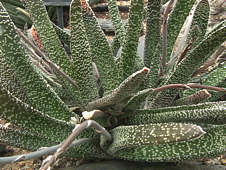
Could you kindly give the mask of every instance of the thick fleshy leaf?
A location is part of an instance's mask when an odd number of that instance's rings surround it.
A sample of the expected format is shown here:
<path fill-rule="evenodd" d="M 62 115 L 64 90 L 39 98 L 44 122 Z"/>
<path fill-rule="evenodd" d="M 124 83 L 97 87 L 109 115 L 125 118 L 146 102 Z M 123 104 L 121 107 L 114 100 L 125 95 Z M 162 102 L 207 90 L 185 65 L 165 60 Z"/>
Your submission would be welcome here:
<path fill-rule="evenodd" d="M 97 66 L 100 77 L 101 85 L 104 91 L 104 94 L 106 94 L 117 87 L 120 83 L 119 81 L 118 74 L 113 54 L 112 53 L 111 49 L 103 31 L 98 23 L 94 14 L 92 10 L 88 5 L 89 4 L 83 4 L 82 9 L 83 15 L 83 19 L 87 35 L 87 36 L 90 46 L 92 56 L 92 60 Z"/>
<path fill-rule="evenodd" d="M 210 129 L 204 129 L 207 133 L 197 139 L 188 141 L 184 141 L 176 143 L 172 143 L 153 145 L 145 145 L 140 147 L 128 148 L 130 147 L 120 150 L 114 154 L 115 159 L 116 158 L 136 161 L 144 161 L 148 162 L 157 161 L 173 161 L 192 160 L 199 159 L 216 157 L 218 155 L 224 154 L 226 145 L 225 140 L 225 135 L 226 129 L 225 125 L 221 126 L 217 126 Z"/>
<path fill-rule="evenodd" d="M 151 77 L 151 83 L 155 82 L 158 77 L 158 71 L 159 67 L 160 59 L 158 55 L 155 55 L 155 50 L 160 39 L 160 22 L 161 18 L 160 17 L 161 1 L 157 0 L 150 0 L 148 1 L 147 12 L 147 27 L 145 39 L 144 61 L 145 66 L 147 67 L 151 67 L 152 72 L 154 72 L 150 75 Z"/>
<path fill-rule="evenodd" d="M 184 97 L 181 98 L 175 101 L 176 102 L 172 105 L 183 105 L 196 104 L 206 100 L 207 99 L 211 97 L 211 94 L 205 89 L 201 90 L 200 90 L 196 92 L 191 95 Z"/>
<path fill-rule="evenodd" d="M 219 66 L 208 74 L 202 81 L 202 84 L 212 86 L 216 86 L 226 78 L 225 75 L 226 77 L 226 66 L 224 65 L 220 65 L 222 66 Z"/>
<path fill-rule="evenodd" d="M 191 124 L 175 123 L 159 123 L 157 124 L 149 124 L 133 126 L 120 126 L 113 129 L 110 132 L 113 138 L 112 142 L 109 146 L 105 146 L 107 142 L 105 141 L 105 137 L 102 136 L 101 142 L 103 142 L 101 144 L 103 148 L 107 147 L 106 149 L 109 154 L 113 155 L 117 152 L 123 152 L 124 149 L 131 148 L 141 148 L 146 146 L 164 144 L 185 141 L 189 141 L 193 139 L 193 140 L 199 138 L 203 135 L 205 134 L 205 133 L 200 126 L 195 125 Z"/>
<path fill-rule="evenodd" d="M 212 32 L 212 34 L 208 34 L 208 36 L 203 40 L 194 48 L 188 54 L 181 62 L 176 68 L 176 69 L 172 74 L 165 82 L 164 84 L 168 84 L 187 83 L 190 79 L 193 73 L 210 57 L 219 45 L 225 41 L 224 35 L 226 34 L 226 29 L 224 25 L 222 25 L 222 27 L 216 31 Z M 154 101 L 151 105 L 152 106 L 160 107 L 161 106 L 165 107 L 166 106 L 170 106 L 173 102 L 175 97 L 178 93 L 180 89 L 169 89 L 158 93 Z"/>
<path fill-rule="evenodd" d="M 0 141 L 4 141 L 7 140 L 7 143 L 24 148 L 31 150 L 33 150 L 40 146 L 39 143 L 45 142 L 48 143 L 42 147 L 47 146 L 54 144 L 58 144 L 62 142 L 69 136 L 73 129 L 73 126 L 63 121 L 58 120 L 51 118 L 32 108 L 28 105 L 15 98 L 2 89 L 0 92 L 0 108 L 1 112 L 0 117 L 12 123 L 18 127 L 26 131 L 26 135 L 24 135 L 22 131 L 22 137 L 18 138 L 18 142 L 16 145 L 16 136 L 11 136 L 14 132 L 7 138 L 3 139 L 1 138 L 3 134 L 0 134 Z M 99 146 L 99 137 L 94 137 L 95 133 L 93 130 L 89 129 L 82 132 L 82 134 L 77 137 L 78 139 L 83 138 L 90 138 L 90 142 L 83 145 L 80 145 L 70 149 L 70 151 L 66 154 L 73 157 L 86 158 L 97 158 L 95 157 L 103 158 L 108 157 L 103 152 Z M 23 137 L 29 137 L 31 136 L 31 140 Z M 44 140 L 41 142 L 37 140 Z M 3 135 L 8 135 L 7 133 Z"/>
<path fill-rule="evenodd" d="M 0 127 L 0 142 L 5 143 L 12 146 L 21 148 L 32 151 L 35 151 L 41 148 L 42 147 L 47 147 L 51 146 L 56 145 L 56 142 L 54 141 L 49 140 L 49 139 L 42 136 L 34 135 L 29 132 L 25 131 L 26 130 L 21 130 L 9 128 L 1 127 L 1 124 Z M 1 159 L 0 161 L 1 163 Z"/>
<path fill-rule="evenodd" d="M 143 69 L 134 73 L 125 80 L 115 89 L 112 92 L 105 96 L 101 98 L 96 100 L 89 103 L 87 107 L 87 110 L 90 111 L 94 109 L 102 109 L 107 107 L 108 106 L 113 106 L 120 107 L 120 105 L 123 105 L 123 103 L 128 101 L 132 96 L 132 95 L 142 82 L 145 78 L 149 72 L 149 69 L 147 68 L 143 68 Z M 117 105 L 118 103 L 118 106 Z"/>
<path fill-rule="evenodd" d="M 226 101 L 221 101 L 223 102 L 210 103 L 206 103 L 194 105 L 172 107 L 168 107 L 164 109 L 159 109 L 141 110 L 137 110 L 133 113 L 131 113 L 125 114 L 126 118 L 124 119 L 123 124 L 130 125 L 134 124 L 136 125 L 143 124 L 156 123 L 163 122 L 161 123 L 171 122 L 186 122 L 195 123 L 216 124 L 224 124 L 226 121 L 226 113 L 225 115 Z"/>
<path fill-rule="evenodd" d="M 19 84 L 19 82 L 18 77 L 14 74 L 14 70 L 9 67 L 6 61 L 6 59 L 3 55 L 3 54 L 0 49 L 0 81 L 1 87 L 4 87 L 9 90 L 12 94 L 13 95 L 18 98 L 24 101 L 25 102 L 29 103 L 29 99 L 27 97 L 23 87 Z"/>
<path fill-rule="evenodd" d="M 180 31 L 183 25 L 186 18 L 189 14 L 189 12 L 193 5 L 195 1 L 196 0 L 177 0 L 177 2 L 172 13 L 171 12 L 170 16 L 168 20 L 167 33 L 167 59 L 169 59 L 169 57 L 173 48 L 173 46 Z"/>
<path fill-rule="evenodd" d="M 116 38 L 120 45 L 123 45 L 124 40 L 126 33 L 126 32 L 125 28 L 123 24 L 120 16 L 118 7 L 116 3 L 118 1 L 114 0 L 108 0 L 107 3 L 108 1 L 108 6 L 109 12 L 113 26 L 115 30 L 115 34 Z"/>
<path fill-rule="evenodd" d="M 44 48 L 47 53 L 49 58 L 56 64 L 69 76 L 73 78 L 75 73 L 72 68 L 72 66 L 66 53 L 60 41 L 59 40 L 57 35 L 51 22 L 49 18 L 45 7 L 42 1 L 43 0 L 24 0 L 24 3 L 26 8 L 30 14 L 33 22 L 37 31 Z"/>
<path fill-rule="evenodd" d="M 51 140 L 60 142 L 66 138 L 71 132 L 73 128 L 73 127 L 68 125 L 67 122 L 51 118 L 48 116 L 34 109 L 30 106 L 24 103 L 20 100 L 14 97 L 9 93 L 3 89 L 1 89 L 0 94 L 0 106 L 1 112 L 0 117 L 6 120 L 11 123 L 12 123 L 21 128 L 25 129 L 29 132 L 39 135 L 44 136 L 47 138 L 51 139 Z"/>
<path fill-rule="evenodd" d="M 144 100 L 154 91 L 152 90 L 154 89 L 150 88 L 148 89 L 147 89 L 140 91 L 131 98 L 126 105 L 123 110 L 128 111 L 134 111 L 139 108 L 142 103 L 146 101 Z"/>
<path fill-rule="evenodd" d="M 89 102 L 94 99 L 97 98 L 98 94 L 97 88 L 95 84 L 93 73 L 92 62 L 91 52 L 83 20 L 81 6 L 82 8 L 82 2 L 79 0 L 73 0 L 71 3 L 70 10 L 71 22 L 70 20 L 71 38 L 71 44 L 72 62 L 74 66 L 73 71 L 76 73 L 74 79 L 78 85 L 81 101 L 82 99 L 82 105 L 84 106 Z"/>
<path fill-rule="evenodd" d="M 137 49 L 139 37 L 141 29 L 141 25 L 143 17 L 144 5 L 144 1 L 142 0 L 132 0 L 131 5 L 131 7 L 129 15 L 128 28 L 127 28 L 125 40 L 122 47 L 122 54 L 120 58 L 120 63 L 119 68 L 121 79 L 124 80 L 134 72 L 135 61 L 135 57 L 137 53 Z"/>
<path fill-rule="evenodd" d="M 204 36 L 206 33 L 209 16 L 209 12 L 210 8 L 209 5 L 208 0 L 201 0 L 201 1 L 195 4 L 191 10 L 185 22 L 184 29 L 182 29 L 180 33 L 181 35 L 178 36 L 171 54 L 170 60 L 168 64 L 168 67 L 172 67 L 176 62 L 177 65 L 179 61 L 181 61 L 184 55 L 183 52 L 188 44 L 191 43 L 190 48 L 195 47 L 202 39 L 203 41 Z"/>
<path fill-rule="evenodd" d="M 214 92 L 216 93 L 211 93 L 211 98 L 207 99 L 207 101 L 211 102 L 215 101 L 219 101 L 220 100 L 225 96 L 225 92 Z M 217 86 L 219 87 L 223 87 L 226 88 L 226 79 L 222 80 Z"/>
<path fill-rule="evenodd" d="M 29 104 L 36 109 L 46 114 L 59 119 L 65 120 L 69 120 L 71 115 L 70 111 L 59 98 L 53 90 L 47 85 L 46 81 L 42 78 L 40 74 L 35 71 L 35 69 L 31 63 L 26 53 L 14 28 L 14 25 L 8 15 L 4 8 L 0 4 L 0 43 L 1 57 L 3 62 L 0 63 L 1 71 L 1 75 L 5 75 L 4 82 L 1 82 L 1 85 L 8 90 L 10 90 L 8 84 L 12 81 L 7 72 L 8 69 L 16 78 L 19 82 L 14 82 L 14 84 L 18 83 L 20 87 L 29 100 Z"/>
<path fill-rule="evenodd" d="M 61 42 L 62 42 L 68 45 L 69 46 L 70 46 L 70 42 L 71 42 L 70 38 L 71 38 L 70 30 L 68 29 L 63 29 L 59 27 L 53 23 L 52 23 L 57 35 L 58 35 L 59 38 Z"/>
<path fill-rule="evenodd" d="M 226 66 L 224 65 L 218 67 L 209 74 L 208 74 L 206 78 L 204 78 L 203 83 L 205 85 L 221 87 L 226 88 Z M 221 96 L 225 95 L 225 92 L 210 92 L 212 96 L 208 99 L 205 101 L 217 101 Z"/>

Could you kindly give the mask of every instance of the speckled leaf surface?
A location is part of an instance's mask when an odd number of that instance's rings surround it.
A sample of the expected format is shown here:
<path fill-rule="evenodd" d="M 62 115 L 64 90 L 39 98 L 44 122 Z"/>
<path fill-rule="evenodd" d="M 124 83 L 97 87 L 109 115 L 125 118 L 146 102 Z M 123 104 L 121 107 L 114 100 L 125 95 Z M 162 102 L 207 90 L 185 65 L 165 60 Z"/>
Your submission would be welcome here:
<path fill-rule="evenodd" d="M 124 108 L 125 111 L 134 111 L 139 108 L 142 103 L 146 101 L 144 100 L 149 96 L 150 96 L 153 91 L 153 89 L 151 88 L 150 88 L 140 91 L 131 98 L 128 102 Z"/>
<path fill-rule="evenodd" d="M 36 140 L 44 140 L 42 141 L 52 144 L 50 145 L 55 145 L 60 143 L 68 137 L 73 130 L 73 126 L 63 121 L 58 120 L 51 118 L 32 108 L 28 105 L 15 98 L 9 94 L 4 90 L 0 90 L 0 107 L 1 113 L 0 117 L 16 125 L 26 131 L 25 137 L 22 131 L 22 136 L 18 139 L 18 143 L 15 145 L 19 147 L 24 147 L 29 150 L 33 150 L 36 149 L 36 144 L 38 147 Z M 101 150 L 99 146 L 99 142 L 98 137 L 90 140 L 88 143 L 71 148 L 69 152 L 65 154 L 73 157 L 88 158 L 92 157 L 93 158 L 97 157 L 100 158 L 107 158 L 106 154 Z M 77 139 L 84 138 L 89 138 L 94 137 L 95 132 L 90 129 L 85 131 L 77 137 Z M 11 139 L 12 136 L 9 136 L 3 140 L 11 141 L 13 146 L 17 140 L 16 139 L 12 140 Z M 26 139 L 26 135 L 28 137 L 31 135 L 32 139 Z M 32 142 L 28 145 L 25 145 L 29 142 Z M 8 136 L 8 133 L 3 135 Z M 50 146 L 48 145 L 42 145 L 45 146 Z"/>
<path fill-rule="evenodd" d="M 160 56 L 155 53 L 155 51 L 160 39 L 160 17 L 161 1 L 159 0 L 150 0 L 148 1 L 147 12 L 147 27 L 145 39 L 144 58 L 144 63 L 146 67 L 150 67 L 152 72 L 153 73 L 149 75 L 149 80 L 151 80 L 147 83 L 152 87 L 155 85 L 158 79 L 158 71 L 160 64 Z"/>
<path fill-rule="evenodd" d="M 110 132 L 113 137 L 113 142 L 108 146 L 107 151 L 109 154 L 113 154 L 113 155 L 117 152 L 123 152 L 123 149 L 144 147 L 148 145 L 157 145 L 165 143 L 170 143 L 182 141 L 187 141 L 198 138 L 205 134 L 205 133 L 200 126 L 195 125 L 191 124 L 175 123 L 160 123 L 156 124 L 151 124 L 132 126 L 120 126 L 113 129 Z M 102 138 L 102 144 L 104 148 L 105 141 L 103 136 Z"/>
<path fill-rule="evenodd" d="M 53 23 L 52 23 L 57 35 L 58 35 L 59 38 L 61 42 L 66 43 L 64 44 L 70 45 L 71 40 L 70 39 L 71 37 L 69 28 L 68 30 L 64 29 L 62 29 Z"/>
<path fill-rule="evenodd" d="M 104 93 L 105 94 L 106 94 L 117 87 L 120 84 L 118 76 L 118 72 L 116 66 L 116 65 L 112 51 L 103 31 L 98 23 L 94 14 L 91 8 L 87 4 L 82 6 L 83 18 L 88 40 L 89 41 L 92 57 L 92 61 L 97 65 L 98 71 L 100 75 L 101 86 L 103 87 Z"/>
<path fill-rule="evenodd" d="M 165 82 L 165 84 L 186 83 L 189 81 L 192 75 L 196 69 L 197 69 L 209 58 L 219 45 L 225 41 L 224 35 L 226 34 L 226 30 L 225 26 L 222 26 L 221 28 L 211 34 L 207 34 L 209 35 L 197 45 L 194 49 L 189 52 L 185 59 L 181 61 L 181 62 L 176 68 L 176 69 L 169 78 Z M 179 90 L 177 89 L 169 89 L 158 93 L 152 105 L 153 106 L 158 106 L 156 107 L 165 106 L 169 106 L 173 101 L 174 97 L 178 94 Z"/>
<path fill-rule="evenodd" d="M 73 0 L 70 7 L 70 13 L 71 19 L 70 23 L 71 33 L 71 44 L 72 62 L 74 66 L 73 70 L 76 74 L 74 79 L 78 85 L 80 94 L 80 97 L 84 106 L 89 102 L 94 99 L 98 97 L 97 88 L 95 85 L 93 73 L 92 62 L 91 52 L 83 20 L 81 6 L 82 8 L 82 2 L 79 0 Z"/>
<path fill-rule="evenodd" d="M 205 130 L 207 133 L 197 139 L 188 141 L 184 141 L 176 143 L 172 143 L 146 146 L 134 148 L 127 148 L 118 152 L 114 154 L 115 158 L 125 159 L 127 160 L 152 162 L 153 161 L 167 161 L 190 160 L 208 158 L 214 157 L 221 154 L 225 153 L 226 144 L 225 141 L 225 134 L 226 130 L 225 125 L 223 126 L 219 126 L 209 129 Z"/>
<path fill-rule="evenodd" d="M 124 38 L 125 40 L 126 31 L 121 19 L 119 12 L 118 6 L 117 5 L 116 0 L 110 0 L 106 1 L 108 2 L 108 8 L 112 23 L 115 30 L 114 29 L 116 38 L 121 46 L 122 44 L 123 46 Z"/>
<path fill-rule="evenodd" d="M 134 72 L 135 61 L 135 57 L 137 53 L 137 49 L 139 38 L 140 33 L 141 29 L 141 25 L 143 17 L 144 5 L 144 1 L 142 0 L 132 0 L 131 2 L 131 6 L 129 15 L 128 28 L 127 28 L 125 40 L 122 46 L 122 53 L 120 59 L 119 68 L 121 79 L 124 80 Z"/>
<path fill-rule="evenodd" d="M 66 138 L 70 133 L 72 131 L 73 127 L 68 125 L 66 122 L 51 118 L 40 112 L 34 109 L 30 106 L 24 103 L 18 99 L 12 96 L 6 91 L 2 89 L 1 88 L 0 95 L 0 107 L 1 113 L 0 117 L 16 125 L 21 128 L 23 128 L 30 132 L 34 134 L 45 136 L 47 138 L 60 142 Z"/>
<path fill-rule="evenodd" d="M 198 3 L 195 4 L 191 10 L 185 22 L 185 24 L 179 34 L 173 48 L 170 58 L 170 60 L 168 65 L 172 65 L 171 61 L 175 65 L 176 60 L 181 60 L 182 58 L 180 57 L 186 48 L 186 47 L 190 42 L 192 47 L 189 48 L 195 47 L 200 41 L 202 41 L 206 33 L 209 15 L 210 8 L 209 5 L 208 0 L 203 0 Z"/>
<path fill-rule="evenodd" d="M 135 91 L 135 89 L 139 87 L 139 86 L 145 78 L 149 72 L 149 69 L 147 68 L 143 68 L 143 69 L 134 73 L 125 80 L 115 89 L 112 92 L 105 96 L 101 98 L 96 100 L 89 103 L 87 107 L 88 110 L 99 109 L 104 108 L 108 106 L 111 106 L 122 103 L 124 100 L 128 100 Z"/>
<path fill-rule="evenodd" d="M 24 3 L 26 8 L 30 14 L 33 22 L 46 52 L 48 53 L 48 57 L 56 64 L 69 76 L 74 77 L 75 72 L 73 72 L 72 66 L 66 53 L 62 45 L 59 40 L 54 28 L 49 18 L 45 7 L 43 4 L 42 0 L 24 0 Z"/>
<path fill-rule="evenodd" d="M 173 48 L 173 46 L 180 31 L 183 25 L 186 18 L 189 14 L 189 12 L 193 5 L 195 1 L 196 0 L 178 0 L 175 7 L 168 20 L 167 33 L 167 58 L 169 59 L 170 54 Z"/>
<path fill-rule="evenodd" d="M 14 29 L 14 25 L 9 17 L 7 13 L 1 5 L 0 10 L 0 26 L 1 30 L 0 39 L 0 45 L 1 43 L 0 49 L 2 52 L 2 56 L 7 63 L 0 63 L 3 64 L 8 64 L 5 66 L 0 66 L 13 70 L 13 74 L 17 77 L 20 85 L 23 89 L 32 106 L 33 107 L 38 110 L 53 117 L 58 118 L 64 120 L 69 120 L 71 113 L 67 107 L 63 103 L 51 88 L 47 84 L 44 80 L 35 70 L 30 62 L 26 53 L 23 47 L 19 41 L 20 40 Z M 3 85 L 8 83 L 4 82 Z M 9 81 L 11 80 L 6 80 Z"/>
<path fill-rule="evenodd" d="M 220 65 L 222 66 L 219 66 L 208 74 L 202 81 L 202 84 L 212 86 L 216 86 L 226 78 L 226 66 L 224 65 Z"/>
<path fill-rule="evenodd" d="M 9 145 L 18 147 L 29 150 L 34 151 L 35 151 L 41 148 L 42 147 L 46 147 L 56 145 L 56 142 L 54 142 L 42 136 L 42 137 L 32 134 L 31 133 L 24 130 L 23 131 L 16 129 L 7 128 L 3 127 L 0 126 L 0 142 L 6 143 Z M 1 163 L 3 162 L 0 157 L 0 161 Z"/>
<path fill-rule="evenodd" d="M 223 102 L 215 103 L 205 103 L 201 105 L 199 103 L 199 107 L 195 105 L 192 107 L 187 107 L 186 111 L 185 107 L 181 110 L 180 111 L 181 107 L 175 107 L 169 108 L 165 111 L 151 110 L 137 110 L 133 113 L 129 114 L 124 120 L 122 124 L 133 125 L 153 123 L 163 122 L 161 123 L 170 122 L 185 122 L 196 123 L 201 124 L 199 123 L 212 124 L 224 124 L 226 121 L 226 113 L 225 115 L 226 102 L 222 101 Z"/>
<path fill-rule="evenodd" d="M 6 88 L 7 89 L 11 92 L 11 94 L 27 103 L 29 102 L 29 100 L 26 95 L 26 94 L 22 87 L 19 83 L 18 77 L 14 74 L 14 70 L 10 68 L 7 64 L 6 59 L 3 55 L 3 54 L 0 50 L 0 82 L 1 86 Z"/>

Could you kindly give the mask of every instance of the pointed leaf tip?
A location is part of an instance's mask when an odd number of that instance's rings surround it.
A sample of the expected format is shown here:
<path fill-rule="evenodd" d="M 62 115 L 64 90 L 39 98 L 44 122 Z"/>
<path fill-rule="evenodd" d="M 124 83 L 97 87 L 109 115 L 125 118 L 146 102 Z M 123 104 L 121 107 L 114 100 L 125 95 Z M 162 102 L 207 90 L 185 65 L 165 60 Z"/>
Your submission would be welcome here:
<path fill-rule="evenodd" d="M 149 72 L 151 70 L 149 68 L 145 67 L 140 71 L 143 72 Z"/>

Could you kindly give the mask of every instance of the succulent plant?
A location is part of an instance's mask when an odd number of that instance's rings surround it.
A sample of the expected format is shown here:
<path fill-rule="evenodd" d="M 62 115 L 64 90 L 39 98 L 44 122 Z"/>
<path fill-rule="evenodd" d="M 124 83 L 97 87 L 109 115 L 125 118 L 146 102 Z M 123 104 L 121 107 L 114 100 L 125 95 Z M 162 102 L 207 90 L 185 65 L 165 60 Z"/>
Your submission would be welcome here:
<path fill-rule="evenodd" d="M 45 7 L 41 0 L 23 0 L 23 4 L 30 15 L 44 47 L 43 53 L 27 41 L 17 29 L 4 6 L 0 2 L 0 117 L 14 124 L 17 128 L 0 127 L 0 141 L 33 151 L 43 147 L 59 144 L 70 134 L 74 126 L 70 121 L 73 116 L 79 124 L 86 119 L 94 120 L 107 129 L 112 136 L 112 141 L 108 141 L 105 136 L 96 133 L 91 129 L 84 130 L 77 138 L 89 138 L 88 142 L 72 148 L 65 153 L 66 156 L 88 159 L 124 159 L 134 161 L 176 161 L 206 158 L 217 156 L 223 154 L 226 148 L 225 136 L 226 128 L 226 101 L 219 101 L 220 97 L 226 94 L 225 83 L 226 68 L 218 66 L 215 70 L 202 75 L 200 79 L 204 79 L 204 84 L 191 84 L 196 80 L 191 76 L 225 40 L 226 31 L 224 21 L 207 34 L 206 30 L 209 14 L 208 0 L 202 0 L 198 2 L 194 0 L 180 0 L 173 6 L 173 1 L 171 0 L 161 16 L 161 8 L 163 4 L 158 0 L 150 0 L 146 9 L 143 0 L 132 0 L 128 24 L 124 26 L 121 21 L 115 0 L 108 0 L 110 14 L 115 30 L 115 38 L 112 43 L 108 42 L 95 17 L 94 13 L 85 0 L 72 0 L 70 8 L 70 32 L 66 32 L 55 25 L 49 20 Z M 142 56 L 137 51 L 142 21 L 146 16 L 147 25 Z M 70 46 L 70 53 L 65 53 L 64 44 Z M 204 88 L 208 90 L 195 91 L 191 88 Z M 121 55 L 116 55 L 121 45 Z M 172 11 L 167 19 L 170 9 Z M 182 89 L 188 89 L 184 93 Z M 180 33 L 182 26 L 184 30 Z"/>

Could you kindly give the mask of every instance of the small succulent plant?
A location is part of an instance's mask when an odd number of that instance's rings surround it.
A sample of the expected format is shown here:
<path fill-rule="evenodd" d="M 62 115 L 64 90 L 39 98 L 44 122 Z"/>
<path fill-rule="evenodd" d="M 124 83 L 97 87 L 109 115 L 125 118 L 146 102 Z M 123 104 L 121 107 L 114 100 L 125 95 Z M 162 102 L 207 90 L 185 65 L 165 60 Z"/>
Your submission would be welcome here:
<path fill-rule="evenodd" d="M 74 126 L 70 121 L 73 117 L 79 124 L 88 118 L 94 120 L 109 131 L 112 137 L 112 141 L 90 129 L 83 131 L 77 138 L 89 138 L 88 142 L 71 148 L 65 154 L 65 156 L 88 159 L 122 159 L 134 161 L 179 161 L 214 157 L 223 154 L 226 148 L 225 136 L 226 128 L 226 101 L 219 101 L 220 97 L 226 94 L 225 83 L 226 68 L 219 64 L 214 70 L 201 75 L 202 85 L 193 75 L 225 40 L 226 31 L 224 22 L 220 23 L 211 32 L 206 33 L 209 14 L 209 5 L 207 0 L 202 0 L 198 2 L 194 0 L 179 0 L 175 3 L 170 0 L 164 11 L 161 11 L 163 3 L 159 0 L 149 0 L 146 9 L 143 0 L 132 0 L 128 23 L 124 26 L 121 20 L 115 0 L 108 0 L 110 16 L 115 29 L 115 37 L 112 43 L 108 42 L 95 17 L 94 13 L 85 0 L 72 0 L 70 8 L 70 31 L 64 31 L 52 23 L 49 19 L 44 5 L 41 0 L 23 0 L 23 4 L 30 15 L 43 45 L 44 52 L 39 50 L 23 38 L 22 33 L 17 29 L 4 6 L 0 2 L 0 117 L 12 123 L 17 128 L 0 127 L 0 141 L 32 151 L 61 143 L 71 132 Z M 137 52 L 142 22 L 146 17 L 147 25 L 143 48 L 141 53 Z M 64 45 L 70 46 L 70 53 L 65 52 Z M 201 88 L 207 89 L 198 91 L 192 88 Z M 121 46 L 121 53 L 117 52 Z"/>

